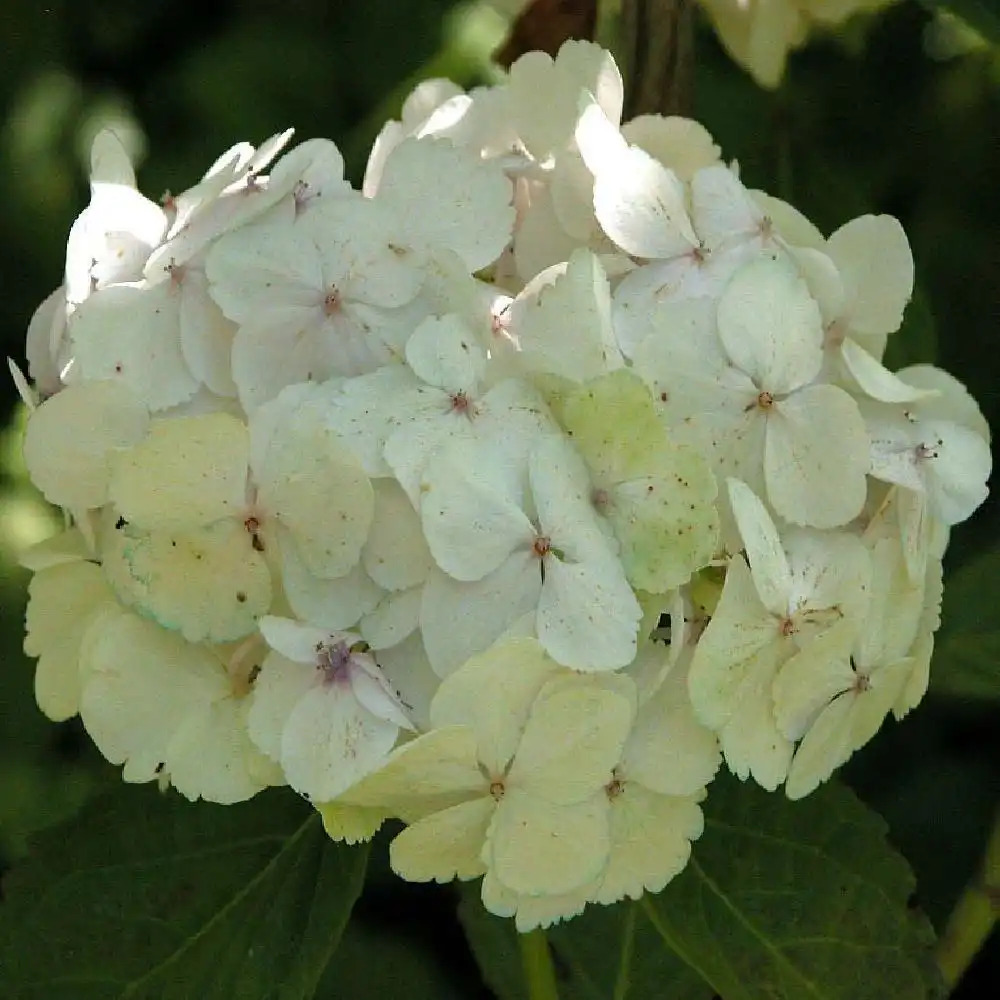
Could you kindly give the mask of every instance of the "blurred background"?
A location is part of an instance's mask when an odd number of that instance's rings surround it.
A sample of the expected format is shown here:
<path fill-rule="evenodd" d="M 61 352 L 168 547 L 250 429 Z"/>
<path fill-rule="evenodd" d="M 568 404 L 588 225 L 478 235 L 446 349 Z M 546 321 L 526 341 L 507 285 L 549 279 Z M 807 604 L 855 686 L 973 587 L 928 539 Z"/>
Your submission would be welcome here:
<path fill-rule="evenodd" d="M 419 78 L 447 75 L 466 87 L 491 79 L 490 53 L 503 41 L 508 25 L 492 6 L 451 0 L 221 0 L 211 4 L 186 0 L 36 2 L 7 0 L 0 8 L 0 331 L 4 352 L 20 362 L 25 330 L 35 306 L 60 282 L 66 233 L 87 200 L 86 169 L 90 138 L 110 123 L 132 146 L 142 190 L 152 198 L 191 185 L 223 149 L 242 138 L 255 142 L 291 124 L 300 137 L 333 137 L 345 154 L 350 176 L 359 180 L 372 138 Z M 697 39 L 696 114 L 740 167 L 745 181 L 791 201 L 828 233 L 856 214 L 885 211 L 898 217 L 911 235 L 919 287 L 900 334 L 891 339 L 891 365 L 933 360 L 962 379 L 980 402 L 995 433 L 1000 422 L 1000 57 L 967 29 L 910 1 L 859 17 L 793 55 L 781 89 L 765 92 L 727 58 L 702 20 Z M 890 836 L 918 873 L 918 902 L 939 927 L 975 867 L 1000 796 L 1000 727 L 996 713 L 1000 650 L 1000 551 L 1000 506 L 993 499 L 954 533 L 945 571 L 953 582 L 928 700 L 901 725 L 891 724 L 848 766 L 847 779 L 889 822 Z M 52 530 L 56 520 L 24 482 L 18 452 L 23 415 L 10 379 L 0 382 L 0 873 L 26 849 L 29 833 L 68 816 L 116 772 L 100 761 L 76 722 L 53 726 L 34 707 L 31 664 L 20 653 L 27 574 L 17 567 L 17 553 Z M 446 891 L 424 890 L 384 879 L 384 850 L 374 870 L 338 976 L 339 996 L 349 996 L 350 976 L 387 976 L 410 985 L 407 995 L 420 996 L 422 977 L 435 976 L 434 998 L 485 996 L 463 948 Z M 956 997 L 974 997 L 1000 978 L 1000 945 L 996 933 Z M 439 923 L 406 919 L 413 906 L 435 908 Z"/>

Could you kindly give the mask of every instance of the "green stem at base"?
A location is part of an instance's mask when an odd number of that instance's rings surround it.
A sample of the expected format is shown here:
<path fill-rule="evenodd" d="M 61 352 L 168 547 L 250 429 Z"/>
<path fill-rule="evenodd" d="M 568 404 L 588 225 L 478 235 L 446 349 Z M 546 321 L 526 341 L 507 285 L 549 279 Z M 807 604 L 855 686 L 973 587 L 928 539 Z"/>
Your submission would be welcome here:
<path fill-rule="evenodd" d="M 936 949 L 936 958 L 949 992 L 955 987 L 987 939 L 1000 917 L 1000 811 L 998 811 L 988 841 L 980 871 L 963 891 L 949 917 Z"/>
<path fill-rule="evenodd" d="M 537 929 L 525 934 L 518 935 L 524 973 L 529 1000 L 559 1000 L 554 966 L 546 935 L 543 930 Z"/>

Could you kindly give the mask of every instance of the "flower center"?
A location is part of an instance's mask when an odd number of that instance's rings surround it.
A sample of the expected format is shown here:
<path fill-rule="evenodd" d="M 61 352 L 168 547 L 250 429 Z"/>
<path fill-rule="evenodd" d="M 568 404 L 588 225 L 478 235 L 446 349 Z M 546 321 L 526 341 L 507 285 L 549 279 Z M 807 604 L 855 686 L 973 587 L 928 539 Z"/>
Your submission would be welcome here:
<path fill-rule="evenodd" d="M 345 641 L 328 643 L 321 642 L 316 645 L 315 650 L 317 655 L 316 664 L 317 670 L 323 674 L 324 683 L 328 684 L 343 683 L 349 680 L 349 665 L 351 657 L 351 650 Z"/>
<path fill-rule="evenodd" d="M 495 801 L 499 802 L 504 797 L 505 791 L 505 785 L 502 779 L 494 779 L 489 786 L 489 794 Z"/>
<path fill-rule="evenodd" d="M 343 299 L 339 289 L 335 286 L 331 286 L 323 300 L 323 310 L 326 316 L 332 316 L 341 311 L 343 304 Z"/>
<path fill-rule="evenodd" d="M 756 405 L 763 410 L 768 410 L 774 405 L 774 397 L 769 391 L 761 391 L 757 398 Z"/>
<path fill-rule="evenodd" d="M 542 558 L 548 555 L 551 550 L 551 539 L 547 536 L 540 535 L 535 538 L 532 546 L 532 550 L 537 557 Z"/>
<path fill-rule="evenodd" d="M 250 535 L 253 549 L 258 552 L 263 552 L 266 548 L 260 535 L 260 531 L 262 526 L 260 518 L 255 514 L 249 514 L 244 520 L 244 526 L 246 531 Z"/>
<path fill-rule="evenodd" d="M 467 392 L 463 390 L 450 395 L 450 408 L 453 413 L 464 415 L 471 420 L 477 414 L 477 408 L 473 402 L 469 397 Z"/>
<path fill-rule="evenodd" d="M 179 265 L 172 261 L 165 268 L 170 280 L 171 284 L 174 288 L 179 288 L 182 284 L 186 273 L 186 269 L 184 265 Z"/>
<path fill-rule="evenodd" d="M 617 770 L 612 772 L 612 779 L 608 784 L 604 786 L 608 799 L 612 801 L 625 793 L 625 781 L 619 777 Z"/>
<path fill-rule="evenodd" d="M 915 461 L 918 463 L 938 458 L 940 454 L 939 448 L 944 444 L 940 438 L 932 444 L 923 442 L 917 445 L 914 450 Z"/>

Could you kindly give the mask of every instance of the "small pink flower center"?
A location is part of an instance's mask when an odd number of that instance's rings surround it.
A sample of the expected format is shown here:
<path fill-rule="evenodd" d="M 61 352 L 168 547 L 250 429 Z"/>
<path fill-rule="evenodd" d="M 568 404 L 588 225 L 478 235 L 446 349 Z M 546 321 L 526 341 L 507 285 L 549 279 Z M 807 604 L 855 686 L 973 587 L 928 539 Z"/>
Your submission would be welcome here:
<path fill-rule="evenodd" d="M 453 394 L 450 397 L 452 412 L 463 414 L 469 417 L 473 416 L 475 411 L 467 393 L 463 390 Z"/>
<path fill-rule="evenodd" d="M 318 643 L 316 647 L 316 668 L 324 675 L 323 679 L 325 684 L 344 683 L 349 681 L 349 665 L 351 657 L 351 651 L 346 642 L 341 641 L 333 643 Z"/>
<path fill-rule="evenodd" d="M 550 537 L 538 535 L 533 542 L 532 550 L 539 558 L 543 558 L 548 555 L 551 549 L 551 542 Z"/>

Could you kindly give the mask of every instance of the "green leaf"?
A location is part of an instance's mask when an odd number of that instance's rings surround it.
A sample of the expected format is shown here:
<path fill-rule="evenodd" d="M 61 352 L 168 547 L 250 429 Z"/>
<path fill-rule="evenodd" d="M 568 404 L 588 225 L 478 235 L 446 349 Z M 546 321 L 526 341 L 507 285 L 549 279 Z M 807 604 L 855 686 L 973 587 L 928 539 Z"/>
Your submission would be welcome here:
<path fill-rule="evenodd" d="M 886 824 L 843 786 L 829 783 L 798 803 L 725 775 L 713 782 L 705 805 L 706 829 L 687 868 L 659 895 L 645 897 L 641 907 L 666 944 L 696 969 L 727 1000 L 920 1000 L 937 995 L 940 985 L 932 959 L 933 932 L 923 914 L 907 905 L 915 883 L 906 862 L 886 843 Z"/>
<path fill-rule="evenodd" d="M 974 29 L 987 41 L 1000 42 L 1000 3 L 996 0 L 922 0 L 923 4 L 933 10 L 942 10 L 954 15 Z"/>
<path fill-rule="evenodd" d="M 109 796 L 95 800 L 71 823 L 39 835 L 27 860 L 6 877 L 0 916 L 0 995 L 7 1000 L 214 1000 L 298 1000 L 313 997 L 319 978 L 338 943 L 363 882 L 367 849 L 334 844 L 324 834 L 318 816 L 289 791 L 271 790 L 235 807 L 186 802 L 176 795 L 123 786 Z"/>
<path fill-rule="evenodd" d="M 572 921 L 552 927 L 547 933 L 557 976 L 560 1000 L 649 1000 L 656 997 L 668 997 L 672 1000 L 711 1000 L 715 992 L 673 953 L 665 948 L 654 927 L 643 915 L 638 904 L 626 903 L 611 907 L 593 906 Z M 482 905 L 478 883 L 463 886 L 458 915 L 486 982 L 500 1000 L 526 1000 L 528 994 L 522 970 L 517 937 L 513 922 L 489 914 Z"/>
<path fill-rule="evenodd" d="M 937 638 L 931 672 L 931 683 L 936 691 L 960 697 L 994 699 L 1000 698 L 1000 621 L 997 616 L 994 588 L 1000 572 L 1000 549 L 993 549 L 967 563 L 949 577 L 944 590 L 941 629 Z"/>
<path fill-rule="evenodd" d="M 922 363 L 934 363 L 937 356 L 937 340 L 936 325 L 927 295 L 920 284 L 916 284 L 911 300 L 907 306 L 900 329 L 889 336 L 883 361 L 887 367 L 894 371 L 910 365 Z"/>
<path fill-rule="evenodd" d="M 932 958 L 933 933 L 925 916 L 907 905 L 915 883 L 905 861 L 886 844 L 884 822 L 844 787 L 832 783 L 797 804 L 723 774 L 712 785 L 705 805 L 706 829 L 687 868 L 659 894 L 609 908 L 589 907 L 583 916 L 548 931 L 563 1000 L 639 1000 L 660 996 L 678 1000 L 705 1000 L 716 995 L 734 1000 L 923 1000 L 938 995 L 940 983 Z M 519 967 L 514 925 L 484 913 L 476 885 L 464 889 L 459 915 L 487 983 L 501 1000 L 523 1000 L 527 995 Z"/>

